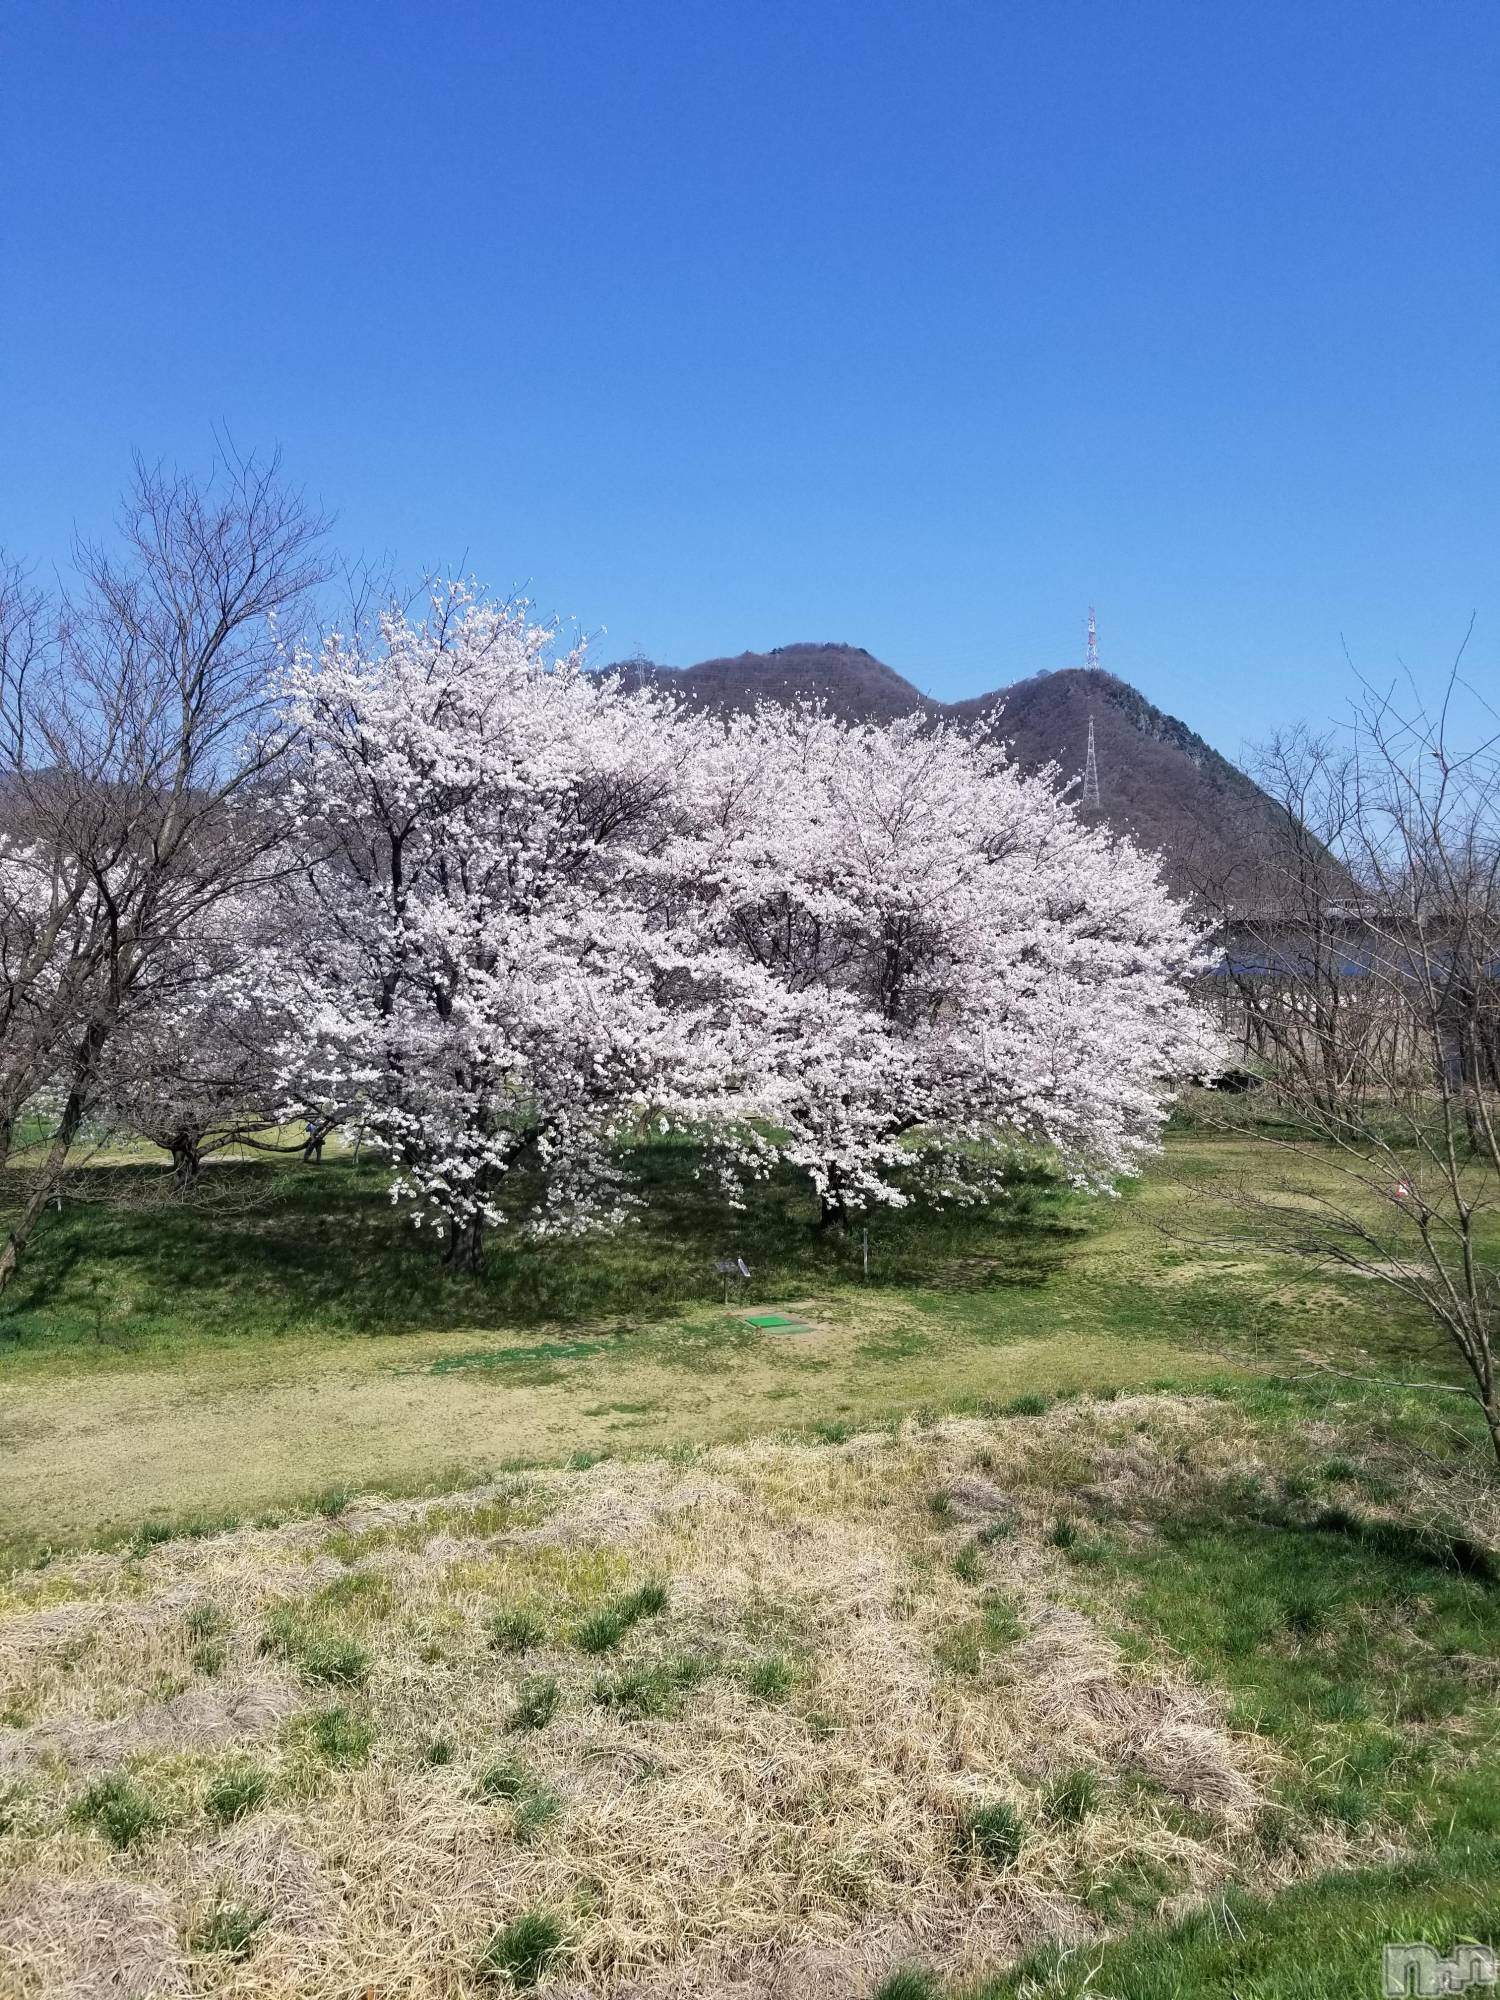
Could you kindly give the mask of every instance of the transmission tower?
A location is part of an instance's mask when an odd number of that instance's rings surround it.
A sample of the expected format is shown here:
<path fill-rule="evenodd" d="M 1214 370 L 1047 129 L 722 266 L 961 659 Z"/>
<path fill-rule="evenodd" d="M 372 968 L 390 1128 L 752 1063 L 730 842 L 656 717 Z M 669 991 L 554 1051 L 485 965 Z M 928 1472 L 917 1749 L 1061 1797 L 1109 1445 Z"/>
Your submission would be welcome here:
<path fill-rule="evenodd" d="M 1086 760 L 1082 786 L 1081 805 L 1084 810 L 1098 810 L 1101 804 L 1095 746 L 1095 736 L 1092 697 L 1090 693 L 1088 713 L 1088 728 Z M 1087 618 L 1086 671 L 1091 675 L 1100 672 L 1095 609 L 1090 605 Z"/>
<path fill-rule="evenodd" d="M 1095 748 L 1094 720 L 1091 711 L 1088 720 L 1088 729 L 1086 761 L 1082 785 L 1081 806 L 1085 809 L 1099 809 L 1101 804 Z"/>

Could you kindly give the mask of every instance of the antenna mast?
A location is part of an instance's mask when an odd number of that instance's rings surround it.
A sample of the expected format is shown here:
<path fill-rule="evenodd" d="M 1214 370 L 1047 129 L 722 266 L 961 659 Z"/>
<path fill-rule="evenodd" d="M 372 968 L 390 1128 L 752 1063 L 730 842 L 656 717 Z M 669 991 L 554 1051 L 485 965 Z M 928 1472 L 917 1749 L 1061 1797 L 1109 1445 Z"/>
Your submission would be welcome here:
<path fill-rule="evenodd" d="M 1080 802 L 1083 810 L 1100 810 L 1101 804 L 1095 746 L 1095 733 L 1092 709 L 1092 697 L 1090 693 L 1086 759 Z M 1095 611 L 1091 604 L 1088 612 L 1087 625 L 1086 672 L 1093 674 L 1100 672 Z"/>

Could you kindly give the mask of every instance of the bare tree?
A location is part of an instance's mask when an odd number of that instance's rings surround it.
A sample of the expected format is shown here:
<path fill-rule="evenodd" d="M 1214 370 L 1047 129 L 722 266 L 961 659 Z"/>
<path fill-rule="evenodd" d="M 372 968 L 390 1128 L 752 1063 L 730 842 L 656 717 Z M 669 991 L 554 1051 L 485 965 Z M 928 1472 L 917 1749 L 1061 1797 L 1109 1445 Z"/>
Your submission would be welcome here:
<path fill-rule="evenodd" d="M 62 1178 L 101 1088 L 107 1050 L 122 1026 L 173 1005 L 173 949 L 225 903 L 265 877 L 278 851 L 282 825 L 273 782 L 286 745 L 270 705 L 270 672 L 277 655 L 277 621 L 297 617 L 326 573 L 318 548 L 328 524 L 281 481 L 279 464 L 229 455 L 205 482 L 138 463 L 113 546 L 89 542 L 75 548 L 80 590 L 48 603 L 13 569 L 0 582 L 0 1023 L 0 1138 L 9 1148 L 23 1107 L 48 1106 L 47 1129 L 24 1201 L 0 1250 L 2 1292 Z"/>
<path fill-rule="evenodd" d="M 1500 1177 L 1500 736 L 1483 728 L 1462 748 L 1453 717 L 1466 691 L 1455 676 L 1437 713 L 1364 688 L 1346 745 L 1298 732 L 1271 745 L 1260 770 L 1286 814 L 1286 834 L 1278 867 L 1251 912 L 1225 911 L 1226 984 L 1238 996 L 1265 1089 L 1219 1115 L 1315 1169 L 1282 1198 L 1237 1190 L 1231 1195 L 1278 1244 L 1391 1287 L 1415 1304 L 1462 1364 L 1500 1462 L 1500 1385 L 1496 1375 L 1500 1273 L 1492 1259 Z"/>

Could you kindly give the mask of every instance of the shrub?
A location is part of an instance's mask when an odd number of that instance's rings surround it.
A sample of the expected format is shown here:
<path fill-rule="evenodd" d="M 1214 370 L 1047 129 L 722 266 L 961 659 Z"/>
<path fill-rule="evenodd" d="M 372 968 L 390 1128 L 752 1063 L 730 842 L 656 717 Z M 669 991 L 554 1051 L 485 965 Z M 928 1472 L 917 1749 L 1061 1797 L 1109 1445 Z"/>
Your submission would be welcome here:
<path fill-rule="evenodd" d="M 268 1795 L 270 1787 L 268 1776 L 254 1764 L 245 1763 L 228 1767 L 210 1783 L 204 1800 L 208 1814 L 222 1825 L 238 1820 L 262 1804 Z"/>
<path fill-rule="evenodd" d="M 253 1949 L 255 1941 L 266 1920 L 263 1912 L 243 1903 L 225 1903 L 219 1905 L 197 1929 L 191 1942 L 198 1952 L 218 1954 L 239 1960 L 247 1958 Z"/>
<path fill-rule="evenodd" d="M 563 1931 L 556 1919 L 545 1910 L 530 1910 L 519 1915 L 493 1934 L 478 1961 L 476 1969 L 482 1977 L 505 1978 L 516 1988 L 533 1986 L 562 1951 Z"/>
<path fill-rule="evenodd" d="M 1078 1825 L 1098 1806 L 1100 1794 L 1098 1782 L 1092 1771 L 1077 1767 L 1052 1782 L 1045 1795 L 1044 1808 L 1048 1818 L 1057 1825 Z"/>
<path fill-rule="evenodd" d="M 312 1713 L 306 1720 L 306 1733 L 315 1750 L 328 1763 L 344 1767 L 361 1765 L 367 1761 L 375 1739 L 374 1727 L 367 1721 L 340 1704 Z"/>
<path fill-rule="evenodd" d="M 517 1704 L 508 1726 L 512 1731 L 525 1731 L 543 1728 L 554 1718 L 560 1702 L 559 1684 L 554 1676 L 528 1676 L 521 1682 L 517 1692 Z"/>
<path fill-rule="evenodd" d="M 511 1607 L 494 1613 L 489 1622 L 491 1644 L 499 1650 L 514 1654 L 524 1653 L 539 1643 L 543 1636 L 543 1625 L 539 1616 L 531 1610 L 520 1607 Z"/>
<path fill-rule="evenodd" d="M 984 1803 L 972 1810 L 961 1824 L 960 1849 L 992 1867 L 1003 1869 L 1012 1866 L 1019 1855 L 1024 1840 L 1024 1825 L 1019 1815 L 1009 1803 L 997 1800 Z"/>
<path fill-rule="evenodd" d="M 145 1790 L 127 1773 L 114 1773 L 95 1782 L 71 1805 L 70 1816 L 75 1822 L 90 1825 L 116 1848 L 125 1849 L 166 1825 L 166 1815 Z"/>

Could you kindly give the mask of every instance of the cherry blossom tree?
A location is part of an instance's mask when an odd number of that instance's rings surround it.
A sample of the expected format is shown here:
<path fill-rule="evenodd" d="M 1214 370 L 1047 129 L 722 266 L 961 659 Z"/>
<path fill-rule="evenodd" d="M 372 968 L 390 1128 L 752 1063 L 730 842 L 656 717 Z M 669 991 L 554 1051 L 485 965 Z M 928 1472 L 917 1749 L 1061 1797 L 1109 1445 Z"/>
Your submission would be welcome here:
<path fill-rule="evenodd" d="M 519 604 L 491 604 L 465 588 L 450 588 L 420 622 L 391 612 L 371 636 L 331 636 L 317 655 L 299 654 L 288 667 L 284 691 L 298 746 L 289 784 L 302 868 L 297 950 L 265 960 L 299 1026 L 282 1050 L 285 1080 L 332 1117 L 354 1117 L 395 1163 L 394 1194 L 445 1231 L 452 1263 L 477 1268 L 487 1228 L 505 1220 L 548 1231 L 616 1222 L 631 1202 L 618 1141 L 631 1127 L 745 1118 L 765 1066 L 752 1025 L 731 1003 L 738 963 L 733 954 L 706 952 L 662 862 L 680 827 L 692 728 L 661 698 L 585 674 L 577 651 L 554 658 L 554 634 Z"/>
<path fill-rule="evenodd" d="M 1050 1146 L 1081 1182 L 1104 1188 L 1152 1146 L 1177 1078 L 1214 1061 L 1208 1031 L 1184 991 L 1198 939 L 1149 859 L 1079 818 L 1049 775 L 1022 777 L 997 742 L 920 722 L 852 729 L 811 708 L 716 719 L 586 672 L 520 604 L 497 605 L 455 587 L 416 622 L 401 613 L 293 659 L 285 676 L 299 885 L 294 947 L 266 954 L 258 977 L 295 1025 L 280 1050 L 282 1078 L 326 1123 L 353 1117 L 395 1164 L 393 1193 L 446 1232 L 450 1260 L 474 1269 L 488 1227 L 506 1221 L 541 1230 L 610 1225 L 631 1207 L 626 1139 L 651 1124 L 693 1132 L 729 1196 L 780 1157 L 808 1172 L 829 1221 L 872 1203 L 988 1197 L 1020 1142 Z"/>
<path fill-rule="evenodd" d="M 727 723 L 714 755 L 700 762 L 696 868 L 712 935 L 739 950 L 777 989 L 771 1045 L 780 1052 L 774 1099 L 783 1155 L 810 1172 L 828 1221 L 873 1202 L 901 1203 L 914 1184 L 936 1199 L 974 1200 L 993 1192 L 1017 1140 L 1052 1147 L 1080 1181 L 1101 1188 L 1132 1169 L 1154 1141 L 1178 1078 L 1215 1061 L 1212 1035 L 1184 989 L 1199 950 L 1192 921 L 1166 891 L 1153 860 L 1080 818 L 1059 791 L 1054 773 L 1022 776 L 993 736 L 975 737 L 913 718 L 888 727 L 845 727 L 816 710 L 767 710 Z"/>

